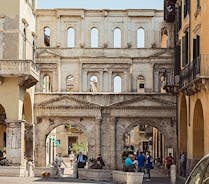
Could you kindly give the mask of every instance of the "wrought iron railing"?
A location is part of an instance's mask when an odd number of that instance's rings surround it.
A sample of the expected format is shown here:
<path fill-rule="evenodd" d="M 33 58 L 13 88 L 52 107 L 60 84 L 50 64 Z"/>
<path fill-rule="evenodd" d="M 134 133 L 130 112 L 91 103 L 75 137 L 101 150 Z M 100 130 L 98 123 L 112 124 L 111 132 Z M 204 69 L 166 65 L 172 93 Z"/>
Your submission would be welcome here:
<path fill-rule="evenodd" d="M 209 64 L 208 62 L 209 54 L 205 54 L 198 57 L 194 60 L 194 61 L 190 63 L 181 70 L 180 75 L 180 88 L 185 87 L 191 83 L 193 81 L 200 78 L 208 78 L 209 76 Z"/>

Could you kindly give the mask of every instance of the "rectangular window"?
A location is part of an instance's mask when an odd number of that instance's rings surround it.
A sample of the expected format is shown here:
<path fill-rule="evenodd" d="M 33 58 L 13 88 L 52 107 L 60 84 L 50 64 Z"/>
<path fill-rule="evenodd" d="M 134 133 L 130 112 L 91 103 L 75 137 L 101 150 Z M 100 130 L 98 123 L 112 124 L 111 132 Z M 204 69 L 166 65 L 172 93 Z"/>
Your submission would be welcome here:
<path fill-rule="evenodd" d="M 144 87 L 144 83 L 140 83 L 139 86 L 140 89 L 143 89 Z"/>

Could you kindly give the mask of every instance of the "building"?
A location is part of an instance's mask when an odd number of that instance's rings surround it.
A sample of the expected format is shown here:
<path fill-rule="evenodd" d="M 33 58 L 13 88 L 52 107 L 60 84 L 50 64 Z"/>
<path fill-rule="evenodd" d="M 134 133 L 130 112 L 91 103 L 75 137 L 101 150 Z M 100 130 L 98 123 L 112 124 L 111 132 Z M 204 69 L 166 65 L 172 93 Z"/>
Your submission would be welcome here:
<path fill-rule="evenodd" d="M 5 6 L 0 8 L 0 73 L 1 79 L 0 94 L 5 97 L 0 99 L 1 124 L 0 141 L 1 150 L 6 146 L 7 156 L 11 164 L 18 166 L 21 174 L 27 160 L 32 159 L 36 167 L 44 167 L 53 160 L 54 154 L 53 149 L 57 150 L 69 146 L 69 143 L 75 142 L 77 134 L 82 133 L 81 139 L 86 141 L 89 159 L 97 157 L 101 152 L 108 168 L 115 169 L 122 168 L 122 155 L 125 144 L 125 136 L 137 126 L 149 126 L 154 133 L 153 138 L 155 156 L 163 158 L 171 150 L 175 155 L 177 151 L 176 142 L 176 97 L 167 93 L 164 88 L 166 82 L 173 82 L 174 45 L 173 38 L 173 25 L 163 20 L 163 10 L 103 10 L 65 9 L 35 10 L 35 1 L 22 1 L 14 0 L 14 5 L 4 0 L 0 0 Z M 76 129 L 73 134 L 67 133 L 69 127 Z M 55 142 L 63 147 L 53 148 Z M 62 136 L 65 131 L 66 135 Z"/>
<path fill-rule="evenodd" d="M 207 32 L 209 25 L 207 20 L 208 16 L 207 8 L 209 7 L 209 2 L 206 0 L 197 0 L 193 1 L 187 0 L 177 0 L 176 5 L 177 9 L 176 13 L 175 30 L 175 82 L 173 90 L 178 96 L 178 143 L 179 153 L 183 151 L 187 154 L 187 171 L 189 171 L 200 158 L 209 153 L 209 131 L 208 114 L 209 114 L 207 106 L 209 98 L 208 83 L 208 55 L 209 51 L 208 40 L 208 36 Z"/>
<path fill-rule="evenodd" d="M 19 167 L 19 171 L 21 170 L 19 166 L 23 163 L 25 159 L 33 159 L 33 129 L 34 123 L 33 114 L 34 92 L 34 85 L 39 81 L 39 72 L 34 61 L 34 45 L 36 36 L 35 23 L 35 17 L 34 13 L 35 7 L 35 1 L 24 1 L 14 0 L 12 3 L 5 0 L 0 0 L 1 7 L 0 10 L 0 80 L 0 93 L 1 97 L 0 104 L 0 149 L 2 150 L 6 149 L 7 157 L 9 159 L 10 163 Z"/>

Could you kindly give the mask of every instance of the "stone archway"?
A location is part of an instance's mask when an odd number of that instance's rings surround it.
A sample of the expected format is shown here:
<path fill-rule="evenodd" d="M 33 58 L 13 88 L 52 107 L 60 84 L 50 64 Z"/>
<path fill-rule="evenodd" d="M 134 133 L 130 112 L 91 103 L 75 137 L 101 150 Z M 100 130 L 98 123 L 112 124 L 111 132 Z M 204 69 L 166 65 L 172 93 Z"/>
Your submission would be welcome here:
<path fill-rule="evenodd" d="M 79 127 L 86 137 L 88 142 L 88 157 L 90 158 L 95 157 L 96 149 L 96 143 L 94 126 L 92 122 L 87 120 L 87 121 L 84 120 L 80 118 L 66 118 L 62 117 L 64 118 L 43 118 L 38 119 L 39 122 L 36 127 L 36 137 L 35 150 L 36 148 L 35 155 L 35 163 L 36 167 L 45 167 L 46 165 L 46 146 L 45 146 L 47 138 L 51 131 L 58 127 L 62 125 L 74 125 L 78 127 Z"/>
<path fill-rule="evenodd" d="M 180 102 L 180 114 L 179 131 L 179 151 L 186 153 L 187 153 L 187 107 L 186 98 L 183 94 Z"/>
<path fill-rule="evenodd" d="M 162 157 L 164 158 L 168 153 L 168 151 L 172 150 L 175 157 L 176 155 L 176 149 L 177 149 L 175 145 L 176 141 L 176 129 L 175 122 L 168 118 L 132 118 L 126 119 L 128 118 L 124 118 L 122 119 L 118 119 L 117 125 L 116 144 L 116 168 L 118 169 L 122 169 L 122 164 L 121 157 L 123 150 L 124 141 L 124 137 L 125 133 L 131 131 L 134 127 L 142 125 L 145 125 L 156 128 L 163 136 L 164 134 L 164 152 Z M 169 124 L 172 127 L 168 127 Z"/>
<path fill-rule="evenodd" d="M 204 155 L 204 121 L 203 110 L 202 105 L 200 100 L 198 99 L 196 102 L 194 110 L 193 123 L 193 159 L 197 160 L 201 159 Z"/>

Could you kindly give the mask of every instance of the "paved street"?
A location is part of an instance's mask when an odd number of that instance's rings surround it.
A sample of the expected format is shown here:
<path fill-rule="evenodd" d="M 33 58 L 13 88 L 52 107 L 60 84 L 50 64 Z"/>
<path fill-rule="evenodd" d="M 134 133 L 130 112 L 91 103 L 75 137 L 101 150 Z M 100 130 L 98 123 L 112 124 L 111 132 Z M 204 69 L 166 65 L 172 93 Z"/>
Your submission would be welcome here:
<path fill-rule="evenodd" d="M 111 182 L 97 182 L 81 180 L 77 180 L 69 178 L 63 178 L 59 179 L 53 178 L 46 179 L 38 178 L 32 178 L 14 177 L 0 177 L 0 184 L 60 184 L 64 183 L 79 184 L 89 184 L 94 183 L 103 184 L 107 184 Z M 170 184 L 170 182 L 168 178 L 166 177 L 153 177 L 151 181 L 149 182 L 144 181 L 143 184 Z M 177 184 L 183 184 L 183 182 L 177 181 Z"/>

